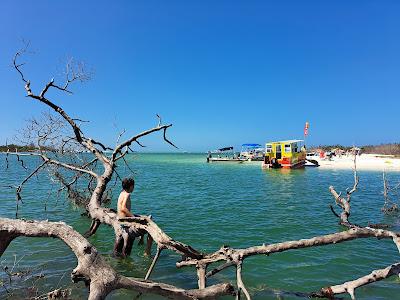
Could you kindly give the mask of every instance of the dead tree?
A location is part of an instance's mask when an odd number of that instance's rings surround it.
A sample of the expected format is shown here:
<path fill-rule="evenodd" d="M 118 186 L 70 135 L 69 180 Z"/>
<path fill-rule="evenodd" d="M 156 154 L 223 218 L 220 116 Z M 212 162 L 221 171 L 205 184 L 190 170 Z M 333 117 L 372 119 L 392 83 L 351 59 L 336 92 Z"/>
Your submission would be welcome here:
<path fill-rule="evenodd" d="M 337 206 L 339 206 L 343 211 L 339 214 L 335 211 L 332 205 L 329 206 L 332 212 L 339 220 L 339 224 L 350 228 L 356 226 L 349 221 L 351 206 L 350 204 L 351 200 L 351 196 L 357 189 L 359 182 L 359 178 L 357 172 L 357 166 L 356 161 L 357 157 L 354 153 L 354 165 L 353 170 L 354 176 L 354 182 L 353 187 L 346 190 L 346 196 L 345 198 L 341 196 L 341 193 L 337 193 L 333 186 L 330 186 L 329 189 L 335 200 Z"/>
<path fill-rule="evenodd" d="M 108 294 L 117 289 L 129 289 L 141 292 L 161 295 L 173 299 L 213 299 L 222 295 L 228 295 L 233 293 L 233 287 L 229 284 L 218 284 L 202 290 L 184 290 L 171 285 L 136 278 L 126 277 L 119 274 L 103 259 L 94 246 L 89 243 L 85 238 L 66 224 L 62 222 L 34 221 L 0 218 L 0 256 L 2 255 L 12 240 L 20 236 L 31 237 L 46 237 L 57 238 L 63 241 L 74 253 L 77 259 L 78 264 L 71 274 L 71 278 L 73 282 L 83 281 L 89 289 L 89 300 L 105 299 Z"/>
<path fill-rule="evenodd" d="M 242 277 L 244 261 L 247 257 L 258 255 L 267 255 L 290 250 L 334 244 L 361 238 L 391 239 L 400 250 L 400 236 L 395 232 L 367 227 L 359 227 L 349 222 L 351 194 L 357 190 L 358 178 L 355 167 L 353 188 L 347 191 L 347 197 L 343 198 L 331 186 L 331 191 L 337 203 L 343 210 L 339 217 L 342 224 L 350 228 L 346 231 L 294 241 L 250 247 L 243 249 L 235 249 L 225 246 L 213 253 L 202 253 L 191 247 L 170 237 L 150 218 L 146 216 L 118 219 L 116 212 L 104 206 L 104 197 L 108 185 L 114 176 L 118 176 L 118 162 L 125 162 L 125 157 L 132 149 L 133 143 L 142 146 L 140 139 L 155 132 L 161 131 L 166 142 L 174 146 L 165 135 L 172 124 L 163 125 L 160 117 L 157 126 L 119 142 L 120 134 L 116 147 L 110 147 L 97 140 L 87 136 L 80 125 L 82 121 L 71 116 L 53 101 L 49 99 L 48 93 L 51 89 L 71 94 L 69 87 L 72 82 L 87 79 L 81 65 L 68 64 L 65 83 L 59 86 L 52 78 L 38 94 L 32 90 L 31 84 L 22 71 L 22 64 L 18 62 L 23 52 L 17 52 L 13 61 L 14 66 L 24 84 L 27 97 L 42 104 L 51 110 L 67 126 L 58 128 L 67 129 L 72 134 L 59 136 L 54 130 L 40 127 L 42 133 L 37 135 L 40 140 L 39 150 L 32 153 L 9 152 L 8 155 L 15 155 L 23 167 L 23 157 L 27 155 L 36 157 L 41 163 L 16 187 L 18 204 L 24 183 L 45 168 L 55 168 L 58 174 L 63 178 L 62 172 L 73 172 L 71 181 L 63 181 L 66 189 L 85 175 L 92 184 L 85 206 L 88 215 L 92 220 L 92 224 L 88 231 L 87 236 L 93 235 L 101 224 L 109 225 L 114 229 L 115 237 L 114 252 L 119 255 L 129 255 L 134 237 L 146 233 L 150 234 L 157 246 L 157 251 L 145 279 L 129 278 L 116 273 L 102 258 L 95 248 L 81 235 L 64 223 L 55 222 L 0 219 L 0 255 L 4 252 L 10 242 L 18 236 L 59 238 L 65 242 L 77 256 L 78 264 L 71 276 L 74 281 L 84 281 L 89 288 L 89 299 L 104 299 L 113 289 L 126 288 L 145 293 L 153 293 L 176 299 L 209 299 L 233 293 L 233 287 L 227 283 L 207 287 L 207 278 L 230 267 L 235 267 L 237 290 L 235 294 L 238 300 L 243 294 L 247 299 L 252 299 Z M 150 275 L 161 253 L 165 248 L 181 255 L 183 260 L 176 263 L 177 267 L 192 266 L 196 268 L 199 290 L 185 290 L 172 286 L 146 280 Z M 400 272 L 400 263 L 395 263 L 385 268 L 375 271 L 358 279 L 322 289 L 309 295 L 313 297 L 332 297 L 337 294 L 348 293 L 353 299 L 355 289 L 366 284 L 384 279 Z M 51 147 L 42 143 L 54 135 L 58 151 L 50 151 Z M 79 149 L 91 153 L 92 158 L 84 162 L 78 154 Z M 65 159 L 65 153 L 70 153 L 69 158 Z M 72 151 L 64 150 L 68 146 Z"/>
<path fill-rule="evenodd" d="M 72 117 L 60 106 L 49 99 L 48 94 L 50 90 L 56 90 L 67 93 L 72 93 L 69 89 L 71 84 L 76 81 L 84 81 L 88 79 L 82 64 L 74 64 L 73 61 L 68 62 L 66 70 L 66 78 L 64 84 L 59 85 L 52 79 L 46 84 L 40 92 L 36 93 L 32 90 L 30 80 L 26 79 L 22 69 L 23 63 L 19 63 L 18 60 L 24 52 L 17 52 L 13 61 L 13 65 L 23 81 L 27 97 L 44 105 L 57 115 L 51 119 L 51 124 L 34 121 L 35 131 L 28 127 L 28 132 L 36 132 L 39 151 L 28 153 L 9 152 L 8 154 L 17 156 L 18 160 L 25 156 L 37 157 L 41 162 L 38 167 L 29 174 L 17 187 L 17 203 L 21 196 L 22 187 L 25 183 L 45 167 L 53 167 L 74 173 L 73 181 L 64 185 L 68 186 L 82 176 L 87 176 L 93 185 L 86 207 L 88 214 L 93 221 L 87 236 L 93 235 L 101 224 L 107 224 L 114 228 L 116 238 L 114 248 L 115 254 L 124 256 L 128 254 L 128 250 L 134 236 L 141 235 L 144 231 L 151 233 L 160 251 L 166 248 L 188 257 L 202 257 L 201 253 L 187 245 L 173 240 L 169 237 L 152 221 L 145 218 L 132 218 L 133 222 L 122 227 L 115 211 L 103 206 L 103 198 L 107 187 L 113 176 L 118 176 L 117 169 L 119 161 L 124 162 L 127 154 L 132 151 L 132 145 L 136 144 L 142 147 L 140 139 L 153 133 L 161 131 L 163 135 L 163 139 L 169 144 L 176 147 L 166 136 L 167 130 L 172 124 L 163 125 L 158 115 L 158 124 L 153 128 L 146 130 L 120 143 L 121 134 L 118 138 L 118 144 L 114 147 L 110 147 L 95 139 L 87 137 L 79 124 L 82 120 Z M 89 161 L 84 161 L 76 154 L 83 151 L 91 153 L 92 157 Z M 70 135 L 60 133 L 60 129 L 73 133 Z M 50 152 L 55 155 L 48 155 L 49 148 L 56 151 Z M 52 143 L 43 144 L 45 140 Z M 65 159 L 66 154 L 70 155 Z"/>
<path fill-rule="evenodd" d="M 394 186 L 395 187 L 390 187 L 389 182 L 387 179 L 385 171 L 384 171 L 382 176 L 383 182 L 383 190 L 384 204 L 381 210 L 385 214 L 390 214 L 397 213 L 399 210 L 398 206 L 391 198 L 391 197 L 393 193 L 397 194 L 397 190 L 399 189 L 400 185 L 400 183 Z"/>
<path fill-rule="evenodd" d="M 223 246 L 219 250 L 200 259 L 187 259 L 177 263 L 177 267 L 192 266 L 204 270 L 200 282 L 204 282 L 208 278 L 223 270 L 232 266 L 236 268 L 238 295 L 239 299 L 241 291 L 245 295 L 246 299 L 251 299 L 250 295 L 245 286 L 242 279 L 242 270 L 244 260 L 248 257 L 256 255 L 269 255 L 290 250 L 321 246 L 340 243 L 362 238 L 391 239 L 400 251 L 400 235 L 391 231 L 366 227 L 353 227 L 346 231 L 294 241 L 289 241 L 273 244 L 256 246 L 243 249 L 234 249 L 229 247 Z M 369 274 L 360 278 L 337 285 L 323 288 L 316 292 L 310 293 L 309 296 L 314 297 L 324 297 L 331 298 L 335 295 L 339 294 L 348 293 L 354 300 L 354 290 L 359 287 L 370 283 L 375 282 L 400 273 L 400 262 L 397 262 L 385 268 L 373 271 Z M 205 272 L 210 264 L 222 263 L 208 272 Z"/>
<path fill-rule="evenodd" d="M 133 136 L 120 143 L 121 134 L 118 138 L 116 147 L 110 147 L 95 139 L 87 137 L 79 124 L 82 120 L 72 117 L 60 106 L 48 98 L 49 90 L 56 90 L 67 93 L 72 93 L 69 89 L 71 84 L 76 81 L 83 81 L 88 79 L 82 64 L 74 64 L 71 60 L 67 65 L 65 84 L 59 85 L 52 79 L 46 84 L 40 92 L 36 93 L 32 90 L 30 80 L 26 79 L 22 69 L 23 64 L 18 61 L 25 51 L 15 53 L 13 65 L 24 84 L 27 97 L 44 105 L 56 114 L 45 124 L 33 120 L 34 131 L 28 127 L 28 133 L 36 132 L 38 151 L 29 153 L 8 152 L 7 155 L 15 155 L 24 167 L 23 156 L 37 157 L 41 163 L 16 187 L 17 207 L 20 200 L 23 185 L 31 178 L 46 167 L 57 168 L 57 174 L 62 174 L 58 170 L 69 171 L 74 173 L 72 181 L 63 185 L 68 188 L 82 176 L 87 176 L 94 186 L 90 194 L 85 207 L 88 215 L 92 220 L 92 224 L 85 236 L 93 235 L 101 224 L 106 224 L 114 228 L 115 236 L 114 253 L 118 256 L 125 256 L 129 254 L 135 237 L 147 233 L 151 235 L 157 246 L 157 254 L 146 276 L 148 278 L 162 250 L 169 249 L 185 257 L 200 258 L 204 255 L 190 246 L 174 240 L 163 232 L 150 218 L 144 216 L 131 218 L 129 223 L 120 221 L 115 211 L 103 206 L 103 201 L 107 186 L 114 175 L 118 176 L 117 169 L 119 161 L 126 162 L 125 157 L 132 149 L 133 143 L 143 147 L 139 139 L 156 132 L 162 131 L 164 141 L 171 145 L 176 147 L 166 136 L 167 131 L 173 124 L 163 125 L 158 115 L 158 125 Z M 83 151 L 90 153 L 93 158 L 88 161 L 84 161 L 76 154 Z M 70 131 L 70 135 L 60 133 L 60 129 Z M 95 164 L 101 165 L 96 168 Z M 69 154 L 65 159 L 65 154 Z"/>

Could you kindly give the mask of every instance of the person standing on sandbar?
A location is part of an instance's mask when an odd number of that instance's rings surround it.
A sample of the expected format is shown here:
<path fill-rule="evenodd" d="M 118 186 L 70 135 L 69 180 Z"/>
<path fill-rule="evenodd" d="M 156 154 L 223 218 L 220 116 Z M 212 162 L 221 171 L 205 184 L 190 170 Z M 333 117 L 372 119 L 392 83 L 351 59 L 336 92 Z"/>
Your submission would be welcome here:
<path fill-rule="evenodd" d="M 118 218 L 122 218 L 137 217 L 139 216 L 137 215 L 132 214 L 131 209 L 131 200 L 130 196 L 134 189 L 135 183 L 135 182 L 133 178 L 124 178 L 122 181 L 122 190 L 119 196 L 117 206 L 117 212 Z M 151 256 L 151 249 L 153 240 L 149 233 L 147 236 L 147 244 L 145 252 L 145 255 Z M 142 242 L 143 237 L 142 235 L 141 240 Z"/>

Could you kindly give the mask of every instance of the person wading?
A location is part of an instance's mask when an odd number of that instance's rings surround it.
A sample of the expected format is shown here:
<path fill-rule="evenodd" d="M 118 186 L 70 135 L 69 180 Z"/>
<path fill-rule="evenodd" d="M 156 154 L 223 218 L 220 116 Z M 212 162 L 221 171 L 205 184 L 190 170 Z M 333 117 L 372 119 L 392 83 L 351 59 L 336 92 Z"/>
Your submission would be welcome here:
<path fill-rule="evenodd" d="M 117 210 L 118 218 L 122 218 L 139 217 L 139 215 L 136 215 L 131 212 L 131 194 L 133 191 L 135 186 L 135 182 L 133 178 L 124 178 L 122 181 L 122 190 L 120 194 L 118 199 Z M 151 256 L 151 249 L 153 240 L 149 233 L 147 236 L 147 243 L 145 255 Z M 142 235 L 139 244 L 143 244 L 143 239 L 144 235 Z"/>

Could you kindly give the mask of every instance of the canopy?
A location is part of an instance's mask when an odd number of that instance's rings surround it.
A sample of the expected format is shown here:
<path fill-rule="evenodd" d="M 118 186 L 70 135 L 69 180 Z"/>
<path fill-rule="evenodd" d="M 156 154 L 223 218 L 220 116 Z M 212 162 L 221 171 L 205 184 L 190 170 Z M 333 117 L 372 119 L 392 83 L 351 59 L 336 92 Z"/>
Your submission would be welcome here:
<path fill-rule="evenodd" d="M 304 142 L 304 140 L 285 140 L 281 141 L 269 142 L 267 144 L 282 143 L 282 144 L 284 143 L 289 144 L 299 142 Z"/>
<path fill-rule="evenodd" d="M 259 144 L 242 144 L 242 147 L 263 147 Z"/>

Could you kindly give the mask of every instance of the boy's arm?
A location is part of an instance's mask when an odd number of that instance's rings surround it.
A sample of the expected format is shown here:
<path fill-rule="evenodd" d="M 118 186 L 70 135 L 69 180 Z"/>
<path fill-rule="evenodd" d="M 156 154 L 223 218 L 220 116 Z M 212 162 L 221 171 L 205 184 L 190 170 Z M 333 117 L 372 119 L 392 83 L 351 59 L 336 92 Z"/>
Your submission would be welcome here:
<path fill-rule="evenodd" d="M 129 196 L 126 197 L 125 196 L 121 203 L 121 209 L 120 211 L 124 214 L 125 214 L 126 217 L 133 217 L 133 215 L 126 206 L 126 202 L 127 202 Z"/>

